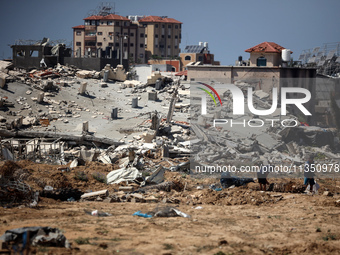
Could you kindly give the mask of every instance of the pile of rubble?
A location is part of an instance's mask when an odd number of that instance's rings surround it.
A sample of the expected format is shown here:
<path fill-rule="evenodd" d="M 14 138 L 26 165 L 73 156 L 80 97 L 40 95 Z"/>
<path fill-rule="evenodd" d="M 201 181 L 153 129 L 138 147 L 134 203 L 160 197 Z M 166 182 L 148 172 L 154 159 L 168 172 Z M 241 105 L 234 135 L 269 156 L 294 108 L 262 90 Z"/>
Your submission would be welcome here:
<path fill-rule="evenodd" d="M 255 116 L 250 112 L 246 112 L 245 115 L 240 117 L 236 116 L 231 117 L 231 111 L 233 103 L 232 94 L 228 91 L 222 93 L 223 107 L 217 108 L 213 106 L 208 107 L 209 114 L 203 115 L 200 114 L 201 108 L 200 102 L 201 98 L 196 95 L 191 95 L 192 104 L 190 109 L 191 113 L 191 147 L 193 152 L 191 155 L 191 162 L 194 170 L 196 165 L 207 166 L 212 164 L 221 166 L 226 165 L 230 165 L 234 166 L 238 169 L 243 165 L 254 165 L 254 163 L 259 161 L 266 165 L 281 166 L 286 166 L 293 170 L 300 172 L 294 177 L 301 177 L 308 155 L 314 154 L 316 160 L 319 165 L 331 164 L 335 165 L 339 163 L 340 155 L 339 151 L 340 145 L 336 129 L 332 128 L 322 128 L 314 126 L 310 126 L 303 122 L 300 122 L 297 117 L 291 114 L 284 116 L 280 115 L 280 109 L 268 116 Z M 266 109 L 270 108 L 271 104 L 268 93 L 258 90 L 253 92 L 253 100 L 257 106 Z M 250 85 L 244 82 L 234 82 L 241 90 L 246 90 Z M 261 126 L 261 123 L 265 123 L 269 120 L 273 120 L 270 124 Z M 282 126 L 282 121 L 286 121 L 287 126 Z M 289 177 L 293 177 L 293 173 L 290 173 Z M 217 118 L 220 122 L 215 122 Z M 234 125 L 230 124 L 234 121 Z"/>

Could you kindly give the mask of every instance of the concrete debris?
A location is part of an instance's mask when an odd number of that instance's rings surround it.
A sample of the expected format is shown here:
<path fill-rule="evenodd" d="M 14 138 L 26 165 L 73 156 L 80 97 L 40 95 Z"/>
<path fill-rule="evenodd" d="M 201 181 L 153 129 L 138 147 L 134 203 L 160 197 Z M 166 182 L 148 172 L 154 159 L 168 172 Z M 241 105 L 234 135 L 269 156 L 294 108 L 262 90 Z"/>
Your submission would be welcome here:
<path fill-rule="evenodd" d="M 92 199 L 100 197 L 103 198 L 107 197 L 108 195 L 109 194 L 107 189 L 105 190 L 103 190 L 94 192 L 86 193 L 82 195 L 81 194 L 81 199 L 91 200 Z"/>
<path fill-rule="evenodd" d="M 109 64 L 107 64 L 104 69 L 100 72 L 101 77 L 104 77 L 105 72 L 109 71 L 107 72 L 108 79 L 116 81 L 120 81 L 124 82 L 127 78 L 128 73 L 127 73 L 122 65 L 117 65 L 117 67 L 115 68 L 111 67 L 111 65 Z"/>
<path fill-rule="evenodd" d="M 76 72 L 76 76 L 79 78 L 85 79 L 94 78 L 96 75 L 98 78 L 98 74 L 97 73 L 99 72 L 93 71 L 81 70 Z"/>
<path fill-rule="evenodd" d="M 107 183 L 110 184 L 117 184 L 125 181 L 126 182 L 133 181 L 138 178 L 142 176 L 142 175 L 138 170 L 138 169 L 134 167 L 130 167 L 128 168 L 124 168 L 112 171 L 107 176 Z"/>
<path fill-rule="evenodd" d="M 157 82 L 159 85 L 160 81 L 159 83 L 160 80 L 164 80 L 164 78 L 160 72 L 158 71 L 153 73 L 152 74 L 152 75 L 147 77 L 147 84 L 150 85 L 155 85 Z"/>
<path fill-rule="evenodd" d="M 11 62 L 7 61 L 0 60 L 0 71 L 5 71 L 11 68 L 13 65 Z"/>
<path fill-rule="evenodd" d="M 210 107 L 208 113 L 202 116 L 200 103 L 193 103 L 190 90 L 191 82 L 185 82 L 176 77 L 167 77 L 159 72 L 154 72 L 145 83 L 134 80 L 127 80 L 128 75 L 122 66 L 112 67 L 108 65 L 100 72 L 81 70 L 71 66 L 58 65 L 54 68 L 26 71 L 13 69 L 8 64 L 0 73 L 1 96 L 0 107 L 2 113 L 0 117 L 0 145 L 1 159 L 17 161 L 22 160 L 30 160 L 39 163 L 51 163 L 61 166 L 58 175 L 52 176 L 59 181 L 72 175 L 73 180 L 77 177 L 76 188 L 81 187 L 81 192 L 73 188 L 65 181 L 63 185 L 52 185 L 52 181 L 36 180 L 40 187 L 50 186 L 54 190 L 42 190 L 41 195 L 47 197 L 60 198 L 64 201 L 89 200 L 98 202 L 169 203 L 175 204 L 184 203 L 191 205 L 216 202 L 209 199 L 219 192 L 225 195 L 225 204 L 264 203 L 275 203 L 281 200 L 283 196 L 269 196 L 260 200 L 254 189 L 248 195 L 245 187 L 254 187 L 258 180 L 251 176 L 238 176 L 223 178 L 212 189 L 203 184 L 187 185 L 185 175 L 194 175 L 195 166 L 203 168 L 212 164 L 223 165 L 233 165 L 239 170 L 241 165 L 252 166 L 259 160 L 267 165 L 279 165 L 303 167 L 308 154 L 315 153 L 320 164 L 339 162 L 340 156 L 338 152 L 339 142 L 333 129 L 302 125 L 294 115 L 280 116 L 276 110 L 270 117 L 274 119 L 291 119 L 297 122 L 297 127 L 283 127 L 275 122 L 270 128 L 237 128 L 226 125 L 214 125 L 214 119 L 231 119 L 241 122 L 239 118 L 231 118 L 232 94 L 228 92 L 221 93 L 227 108 Z M 9 186 L 20 199 L 24 193 L 26 200 L 21 202 L 29 204 L 34 200 L 31 187 L 20 184 L 21 178 Z M 301 192 L 301 184 L 291 183 L 275 183 L 269 188 L 276 192 Z M 271 103 L 268 93 L 257 89 L 254 93 L 254 102 L 257 107 L 270 108 Z M 261 116 L 256 116 L 247 112 L 244 121 L 254 125 L 266 119 Z M 239 201 L 233 200 L 232 193 L 240 191 L 246 198 Z M 100 175 L 89 174 L 88 170 L 93 165 L 101 171 Z M 97 182 L 104 186 L 88 189 L 84 188 Z M 3 196 L 0 201 L 13 202 L 7 193 Z M 238 82 L 237 85 L 245 90 L 250 84 Z M 169 178 L 168 174 L 177 174 L 182 178 Z M 189 195 L 184 193 L 189 190 L 194 192 Z M 4 191 L 8 186 L 0 186 Z"/>
<path fill-rule="evenodd" d="M 35 246 L 39 246 L 39 245 L 47 247 L 60 247 L 71 248 L 71 244 L 69 242 L 63 234 L 62 231 L 56 228 L 46 227 L 23 227 L 25 228 L 20 228 L 8 230 L 0 237 L 0 240 L 4 241 L 8 245 L 11 243 L 17 244 L 22 244 L 24 239 L 28 238 L 28 241 L 23 250 L 29 253 L 29 245 Z"/>

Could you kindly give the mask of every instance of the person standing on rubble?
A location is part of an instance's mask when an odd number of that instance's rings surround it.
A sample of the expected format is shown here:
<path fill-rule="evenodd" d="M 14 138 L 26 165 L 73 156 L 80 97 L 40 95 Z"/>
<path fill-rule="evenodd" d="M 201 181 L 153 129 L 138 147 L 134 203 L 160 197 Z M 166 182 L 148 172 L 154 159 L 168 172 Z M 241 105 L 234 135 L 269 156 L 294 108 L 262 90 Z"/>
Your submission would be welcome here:
<path fill-rule="evenodd" d="M 256 166 L 258 166 L 257 177 L 260 186 L 260 190 L 262 191 L 266 191 L 266 185 L 269 184 L 267 177 L 269 173 L 269 167 L 263 166 L 263 163 L 260 161 L 256 163 Z"/>
<path fill-rule="evenodd" d="M 315 178 L 315 170 L 314 157 L 311 153 L 311 156 L 310 154 L 306 163 L 305 162 L 304 173 L 304 184 L 306 187 L 307 188 L 309 183 L 309 192 L 313 194 L 313 187 L 315 183 L 314 176 Z"/>

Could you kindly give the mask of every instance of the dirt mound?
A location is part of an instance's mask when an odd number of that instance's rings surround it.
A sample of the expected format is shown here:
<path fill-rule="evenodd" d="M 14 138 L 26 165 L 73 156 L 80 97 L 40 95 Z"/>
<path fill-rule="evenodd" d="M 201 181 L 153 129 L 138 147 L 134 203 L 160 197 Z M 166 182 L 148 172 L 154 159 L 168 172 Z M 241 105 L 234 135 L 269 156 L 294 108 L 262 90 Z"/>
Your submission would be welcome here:
<path fill-rule="evenodd" d="M 20 169 L 21 167 L 19 165 L 12 161 L 5 161 L 0 167 L 0 175 L 5 178 L 12 178 L 16 170 Z"/>
<path fill-rule="evenodd" d="M 254 191 L 250 191 L 245 189 L 241 187 L 237 187 L 230 190 L 214 191 L 216 190 L 210 189 L 197 191 L 187 197 L 187 204 L 195 205 L 200 204 L 223 205 L 239 205 L 250 204 L 254 205 L 267 204 L 271 204 L 276 203 L 282 199 L 282 195 L 273 196 L 269 193 Z"/>

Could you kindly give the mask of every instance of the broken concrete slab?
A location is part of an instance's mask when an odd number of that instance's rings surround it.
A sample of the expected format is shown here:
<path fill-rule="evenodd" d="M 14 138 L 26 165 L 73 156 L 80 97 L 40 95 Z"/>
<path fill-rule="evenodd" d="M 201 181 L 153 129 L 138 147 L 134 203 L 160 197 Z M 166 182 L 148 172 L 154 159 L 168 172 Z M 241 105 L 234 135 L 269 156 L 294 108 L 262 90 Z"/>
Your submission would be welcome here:
<path fill-rule="evenodd" d="M 133 167 L 128 167 L 130 168 L 124 168 L 112 171 L 107 175 L 107 183 L 110 184 L 117 184 L 124 181 L 133 181 L 138 178 L 142 176 L 143 175 L 139 172 L 137 168 Z"/>
<path fill-rule="evenodd" d="M 82 199 L 87 199 L 95 197 L 105 197 L 109 195 L 107 194 L 109 194 L 107 189 L 103 190 L 102 190 L 94 192 L 86 193 L 82 195 L 81 196 Z"/>
<path fill-rule="evenodd" d="M 104 74 L 107 70 L 108 72 L 108 79 L 112 80 L 121 81 L 125 81 L 127 78 L 127 73 L 126 73 L 124 68 L 123 65 L 117 65 L 117 67 L 116 68 L 112 68 L 110 64 L 107 64 L 101 72 L 100 71 L 101 77 L 104 77 Z"/>

